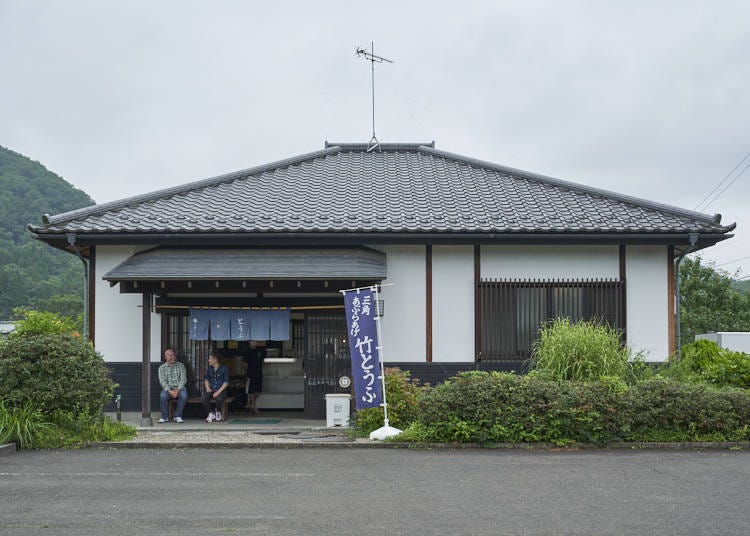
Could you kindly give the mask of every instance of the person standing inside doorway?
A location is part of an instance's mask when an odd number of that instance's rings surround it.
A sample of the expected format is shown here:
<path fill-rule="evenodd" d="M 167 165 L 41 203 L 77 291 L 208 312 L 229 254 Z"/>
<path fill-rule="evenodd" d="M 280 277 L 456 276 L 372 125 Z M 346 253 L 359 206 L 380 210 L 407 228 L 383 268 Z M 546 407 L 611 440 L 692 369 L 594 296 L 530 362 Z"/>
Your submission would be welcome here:
<path fill-rule="evenodd" d="M 257 408 L 257 399 L 262 391 L 263 375 L 263 365 L 266 355 L 266 351 L 264 347 L 258 347 L 257 341 L 251 340 L 249 343 L 249 349 L 244 353 L 243 360 L 247 365 L 247 377 L 246 390 L 248 397 L 248 408 L 252 414 L 260 414 Z"/>
<path fill-rule="evenodd" d="M 165 363 L 160 366 L 158 370 L 158 377 L 162 390 L 160 394 L 160 405 L 161 417 L 158 422 L 165 423 L 169 421 L 168 412 L 168 406 L 171 399 L 177 399 L 174 422 L 179 423 L 183 422 L 183 412 L 188 396 L 185 386 L 187 382 L 187 375 L 185 367 L 183 363 L 177 361 L 174 351 L 170 348 L 165 351 Z"/>
<path fill-rule="evenodd" d="M 205 389 L 202 398 L 202 403 L 208 414 L 206 421 L 210 423 L 214 421 L 221 421 L 223 417 L 220 410 L 227 395 L 227 391 L 230 377 L 228 368 L 220 363 L 218 356 L 214 352 L 210 352 L 208 359 L 208 368 L 205 375 L 204 384 Z M 215 404 L 215 411 L 211 412 L 211 404 Z"/>

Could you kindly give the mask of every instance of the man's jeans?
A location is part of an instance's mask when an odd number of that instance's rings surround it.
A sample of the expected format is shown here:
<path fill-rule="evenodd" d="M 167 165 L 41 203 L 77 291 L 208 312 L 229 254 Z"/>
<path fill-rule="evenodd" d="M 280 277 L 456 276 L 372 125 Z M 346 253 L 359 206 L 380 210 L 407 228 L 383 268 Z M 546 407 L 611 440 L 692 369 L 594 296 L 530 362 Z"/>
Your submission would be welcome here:
<path fill-rule="evenodd" d="M 174 416 L 182 418 L 184 408 L 188 398 L 187 388 L 183 387 L 178 395 L 176 408 Z M 161 418 L 167 420 L 168 418 L 168 405 L 169 401 L 172 397 L 166 390 L 162 390 L 160 394 L 160 402 Z"/>
<path fill-rule="evenodd" d="M 204 392 L 202 396 L 202 403 L 207 413 L 211 413 L 211 403 L 215 404 L 215 410 L 220 411 L 223 403 L 227 396 L 226 389 L 218 397 L 214 398 L 213 393 Z"/>

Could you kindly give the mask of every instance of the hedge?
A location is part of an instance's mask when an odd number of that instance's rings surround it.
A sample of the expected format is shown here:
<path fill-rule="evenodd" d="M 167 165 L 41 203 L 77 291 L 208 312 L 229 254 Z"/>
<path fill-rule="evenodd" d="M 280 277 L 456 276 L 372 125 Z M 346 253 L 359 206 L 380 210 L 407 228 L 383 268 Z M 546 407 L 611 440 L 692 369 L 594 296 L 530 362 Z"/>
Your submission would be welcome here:
<path fill-rule="evenodd" d="M 472 371 L 460 374 L 444 383 L 424 392 L 419 401 L 419 411 L 414 423 L 397 439 L 417 441 L 490 443 L 495 442 L 550 442 L 560 445 L 576 442 L 603 443 L 615 441 L 695 441 L 750 440 L 750 393 L 736 389 L 717 389 L 706 385 L 683 383 L 667 379 L 651 379 L 629 387 L 617 379 L 588 382 L 552 381 L 533 375 L 519 376 L 505 373 Z"/>

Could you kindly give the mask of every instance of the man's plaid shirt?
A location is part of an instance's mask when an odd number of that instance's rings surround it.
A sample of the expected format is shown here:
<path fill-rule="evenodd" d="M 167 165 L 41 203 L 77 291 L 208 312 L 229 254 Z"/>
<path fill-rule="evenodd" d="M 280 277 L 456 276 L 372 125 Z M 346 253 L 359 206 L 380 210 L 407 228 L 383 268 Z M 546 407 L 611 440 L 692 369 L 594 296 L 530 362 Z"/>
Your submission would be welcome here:
<path fill-rule="evenodd" d="M 166 363 L 161 365 L 158 370 L 158 376 L 160 384 L 164 390 L 175 389 L 182 389 L 185 385 L 187 381 L 187 376 L 185 367 L 183 363 L 177 361 L 171 366 Z"/>

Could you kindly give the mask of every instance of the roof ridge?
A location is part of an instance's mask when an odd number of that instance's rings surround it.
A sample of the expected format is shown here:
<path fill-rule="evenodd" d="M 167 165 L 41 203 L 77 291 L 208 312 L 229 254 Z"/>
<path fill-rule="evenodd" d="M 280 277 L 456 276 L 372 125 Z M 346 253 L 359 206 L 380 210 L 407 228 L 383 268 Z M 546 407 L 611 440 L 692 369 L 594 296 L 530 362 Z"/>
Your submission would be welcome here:
<path fill-rule="evenodd" d="M 274 169 L 286 167 L 312 159 L 340 152 L 339 146 L 331 145 L 323 149 L 238 171 L 228 173 L 167 188 L 82 208 L 52 216 L 45 214 L 41 217 L 45 225 L 54 224 L 84 216 L 90 216 L 97 213 L 125 207 L 132 204 L 141 203 L 172 196 L 185 192 L 216 185 L 245 176 L 253 175 Z"/>
<path fill-rule="evenodd" d="M 507 173 L 543 183 L 572 190 L 604 197 L 627 203 L 645 207 L 659 211 L 666 211 L 675 215 L 698 219 L 714 224 L 720 225 L 722 215 L 717 213 L 712 215 L 686 209 L 612 191 L 569 181 L 494 163 L 428 147 L 421 147 L 420 151 L 432 155 L 446 157 L 470 165 L 490 168 L 494 170 Z M 727 229 L 733 226 L 722 226 Z"/>
<path fill-rule="evenodd" d="M 324 147 L 326 148 L 333 147 L 339 147 L 343 150 L 363 150 L 368 151 L 372 148 L 378 147 L 381 150 L 391 151 L 408 150 L 418 151 L 422 147 L 435 148 L 435 140 L 428 143 L 413 143 L 399 142 L 379 143 L 376 145 L 369 143 L 348 143 L 328 142 L 326 139 Z"/>

